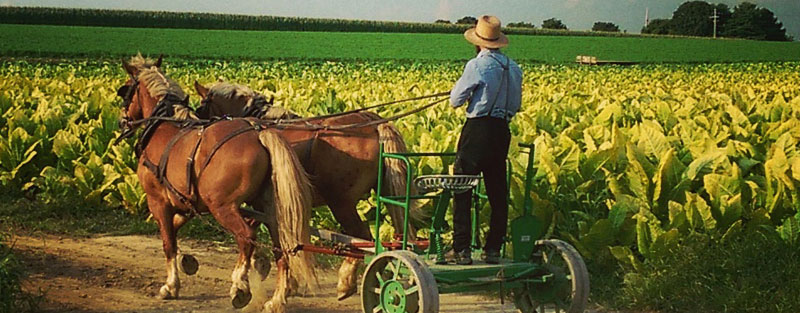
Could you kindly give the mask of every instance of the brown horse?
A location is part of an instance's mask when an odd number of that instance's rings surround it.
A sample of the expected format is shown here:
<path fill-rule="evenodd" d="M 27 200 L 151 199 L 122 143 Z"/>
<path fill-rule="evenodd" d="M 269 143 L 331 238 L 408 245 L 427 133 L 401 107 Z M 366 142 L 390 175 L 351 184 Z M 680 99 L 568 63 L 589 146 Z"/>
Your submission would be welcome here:
<path fill-rule="evenodd" d="M 383 141 L 386 152 L 406 152 L 406 146 L 397 129 L 390 123 L 337 130 L 286 129 L 278 131 L 293 147 L 307 172 L 311 175 L 315 193 L 314 206 L 327 204 L 346 234 L 369 240 L 371 236 L 369 227 L 361 221 L 356 208 L 356 203 L 376 187 L 379 143 Z M 282 119 L 300 117 L 285 109 L 271 106 L 271 100 L 242 85 L 220 82 L 208 89 L 195 81 L 195 88 L 204 100 L 198 111 L 199 118 L 209 118 L 217 116 L 239 117 L 252 116 L 264 119 Z M 406 165 L 398 160 L 386 160 L 385 180 L 387 188 L 383 193 L 394 195 L 404 195 L 406 191 Z M 338 297 L 341 301 L 356 292 L 357 268 L 361 260 L 346 257 L 339 271 Z M 362 112 L 317 119 L 307 122 L 317 125 L 326 126 L 347 125 L 377 120 L 381 117 L 371 112 Z M 404 211 L 396 206 L 388 206 L 388 210 L 395 227 L 395 234 L 402 234 L 404 222 Z M 416 210 L 411 210 L 411 218 L 418 219 L 420 213 Z M 416 232 L 409 222 L 409 235 L 414 238 Z"/>
<path fill-rule="evenodd" d="M 134 126 L 145 125 L 135 149 L 139 158 L 137 173 L 147 197 L 148 208 L 159 225 L 167 266 L 167 280 L 160 290 L 160 296 L 165 299 L 178 298 L 180 285 L 177 271 L 184 269 L 178 260 L 182 257 L 177 249 L 176 233 L 192 216 L 208 212 L 226 229 L 233 234 L 238 244 L 239 254 L 232 276 L 231 299 L 234 307 L 240 308 L 246 305 L 263 308 L 266 312 L 283 312 L 289 288 L 290 272 L 307 284 L 315 284 L 316 278 L 313 268 L 314 260 L 308 253 L 300 252 L 294 255 L 294 248 L 309 241 L 309 222 L 311 199 L 310 183 L 298 159 L 288 144 L 273 129 L 262 129 L 245 119 L 225 120 L 210 124 L 189 126 L 179 124 L 173 116 L 175 111 L 187 111 L 185 96 L 178 84 L 164 75 L 159 68 L 161 59 L 154 63 L 136 56 L 129 62 L 123 61 L 123 66 L 130 78 L 117 92 L 125 100 L 120 124 L 127 136 L 135 132 Z M 273 242 L 277 268 L 277 284 L 275 293 L 270 301 L 266 303 L 266 296 L 256 295 L 265 302 L 251 301 L 251 283 L 259 289 L 268 272 L 269 263 L 255 256 L 254 252 L 257 247 L 255 226 L 257 222 L 243 218 L 239 210 L 244 201 L 271 218 L 267 224 Z M 183 270 L 188 274 L 195 272 Z"/>

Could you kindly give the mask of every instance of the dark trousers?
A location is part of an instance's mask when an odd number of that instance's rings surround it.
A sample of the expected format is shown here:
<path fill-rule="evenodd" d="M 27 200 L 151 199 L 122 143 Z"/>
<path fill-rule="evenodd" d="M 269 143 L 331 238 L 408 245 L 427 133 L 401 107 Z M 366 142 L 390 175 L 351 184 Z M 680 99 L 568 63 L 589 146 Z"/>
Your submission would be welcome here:
<path fill-rule="evenodd" d="M 506 178 L 506 161 L 510 140 L 510 134 L 508 123 L 502 119 L 487 117 L 467 119 L 459 139 L 454 169 L 454 174 L 463 174 L 476 175 L 482 172 L 491 209 L 491 215 L 489 229 L 484 247 L 484 251 L 499 251 L 507 230 L 508 206 L 508 188 Z M 471 191 L 454 195 L 455 202 L 453 220 L 454 225 L 453 247 L 455 251 L 459 252 L 469 248 L 471 237 Z"/>

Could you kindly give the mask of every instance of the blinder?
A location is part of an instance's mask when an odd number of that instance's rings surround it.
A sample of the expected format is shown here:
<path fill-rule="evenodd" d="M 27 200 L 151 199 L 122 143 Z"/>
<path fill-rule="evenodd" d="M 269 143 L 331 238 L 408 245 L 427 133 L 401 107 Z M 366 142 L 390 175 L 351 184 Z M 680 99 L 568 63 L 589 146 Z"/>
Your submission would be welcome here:
<path fill-rule="evenodd" d="M 133 98 L 137 93 L 139 81 L 134 75 L 130 75 L 130 79 L 134 82 L 130 85 L 124 85 L 118 88 L 117 95 L 123 99 L 122 107 L 124 111 L 118 123 L 119 127 L 122 131 L 119 137 L 115 140 L 114 144 L 116 145 L 122 140 L 133 135 L 135 130 L 132 126 L 131 120 L 128 116 L 128 109 L 133 100 Z"/>
<path fill-rule="evenodd" d="M 133 99 L 133 98 L 137 91 L 139 82 L 135 77 L 131 75 L 130 77 L 133 82 L 131 85 L 124 85 L 120 87 L 117 91 L 117 95 L 123 99 L 123 103 L 122 107 L 126 109 L 128 108 Z"/>

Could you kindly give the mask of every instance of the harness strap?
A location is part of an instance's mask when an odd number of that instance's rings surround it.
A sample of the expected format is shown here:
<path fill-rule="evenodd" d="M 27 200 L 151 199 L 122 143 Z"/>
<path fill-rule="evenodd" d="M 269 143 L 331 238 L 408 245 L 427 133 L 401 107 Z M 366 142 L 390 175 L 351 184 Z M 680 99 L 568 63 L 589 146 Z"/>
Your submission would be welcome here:
<path fill-rule="evenodd" d="M 203 170 L 207 167 L 215 153 L 220 149 L 222 145 L 231 139 L 239 135 L 249 131 L 259 131 L 263 128 L 261 125 L 248 121 L 253 127 L 246 127 L 242 128 L 230 133 L 224 137 L 213 146 L 205 161 L 198 171 L 201 174 Z M 199 180 L 199 173 L 198 178 Z"/>
<path fill-rule="evenodd" d="M 193 170 L 195 162 L 197 152 L 202 141 L 202 137 L 205 127 L 201 126 L 198 132 L 198 138 L 190 154 L 187 162 L 186 171 L 186 180 L 189 185 L 189 192 L 191 196 L 191 200 L 192 204 L 196 204 L 199 196 L 199 192 L 195 178 L 194 172 Z"/>
<path fill-rule="evenodd" d="M 314 164 L 312 161 L 313 149 L 319 136 L 320 132 L 321 131 L 314 131 L 314 135 L 311 142 L 306 156 L 307 160 L 308 167 L 307 172 L 309 175 L 313 175 L 315 168 Z"/>
<path fill-rule="evenodd" d="M 143 160 L 143 165 L 149 170 L 155 174 L 159 173 L 158 172 L 158 166 L 149 160 L 146 155 L 144 155 L 142 156 Z"/>
<path fill-rule="evenodd" d="M 191 199 L 175 188 L 173 184 L 168 180 L 166 172 L 170 154 L 172 149 L 179 139 L 186 135 L 193 128 L 181 128 L 179 133 L 172 138 L 164 149 L 161 156 L 158 166 L 158 171 L 156 175 L 160 182 L 166 186 L 170 191 L 177 195 L 182 203 L 193 206 Z M 190 195 L 192 190 L 192 182 L 187 179 L 187 185 Z"/>
<path fill-rule="evenodd" d="M 186 177 L 188 196 L 183 193 L 172 184 L 167 177 L 166 172 L 171 152 L 178 140 L 183 137 L 192 130 L 197 129 L 197 127 L 191 127 L 181 128 L 180 132 L 169 141 L 162 154 L 158 166 L 148 159 L 146 155 L 143 155 L 144 159 L 143 164 L 147 169 L 154 173 L 159 181 L 184 204 L 190 207 L 193 214 L 200 215 L 195 206 L 198 200 L 199 192 L 196 182 L 208 163 L 208 159 L 203 167 L 198 170 L 196 176 L 194 169 L 197 152 L 202 141 L 202 135 L 206 128 L 219 120 L 206 125 L 200 126 L 197 139 L 189 156 L 186 167 Z M 220 145 L 234 136 L 228 136 L 215 146 L 212 154 L 218 150 Z M 253 129 L 245 128 L 245 131 Z"/>

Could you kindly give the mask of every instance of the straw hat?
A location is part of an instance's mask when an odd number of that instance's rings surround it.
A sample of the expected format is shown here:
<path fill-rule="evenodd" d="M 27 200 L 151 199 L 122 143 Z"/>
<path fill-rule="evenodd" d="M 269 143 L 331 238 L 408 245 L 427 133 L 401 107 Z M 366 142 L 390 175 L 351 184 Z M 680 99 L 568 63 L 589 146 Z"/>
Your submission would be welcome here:
<path fill-rule="evenodd" d="M 494 49 L 504 47 L 508 45 L 508 39 L 501 31 L 501 22 L 496 16 L 484 15 L 479 18 L 476 26 L 467 30 L 464 34 L 466 40 L 478 46 Z"/>

